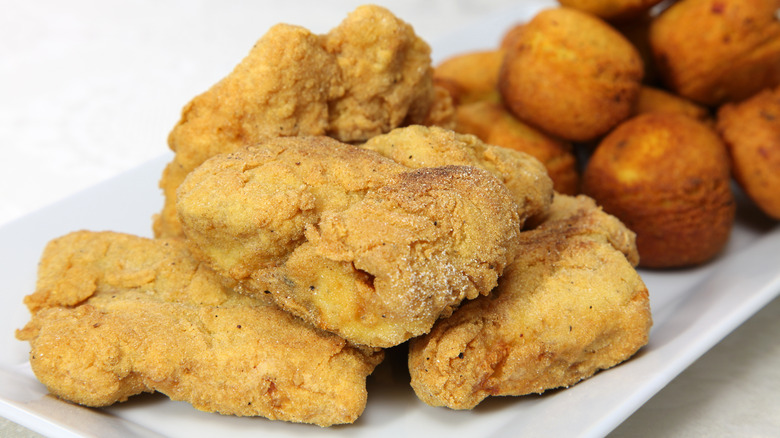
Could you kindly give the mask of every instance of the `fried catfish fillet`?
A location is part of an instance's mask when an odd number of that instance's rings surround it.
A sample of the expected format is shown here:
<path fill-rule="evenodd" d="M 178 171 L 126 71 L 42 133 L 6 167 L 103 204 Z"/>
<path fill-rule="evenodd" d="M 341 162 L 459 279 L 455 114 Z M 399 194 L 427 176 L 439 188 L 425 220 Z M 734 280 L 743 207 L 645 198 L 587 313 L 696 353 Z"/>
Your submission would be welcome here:
<path fill-rule="evenodd" d="M 286 137 L 273 139 L 232 153 L 211 158 L 190 174 L 180 188 L 177 206 L 187 242 L 194 254 L 221 273 L 239 282 L 245 293 L 255 296 L 270 295 L 278 305 L 320 328 L 334 332 L 355 343 L 389 348 L 428 331 L 439 317 L 448 315 L 460 302 L 489 292 L 514 254 L 521 223 L 518 210 L 507 188 L 488 171 L 468 166 L 448 166 L 412 170 L 374 152 L 325 137 Z"/>
<path fill-rule="evenodd" d="M 106 406 L 143 392 L 160 391 L 175 400 L 183 400 L 204 411 L 316 424 L 322 426 L 353 422 L 363 411 L 366 401 L 365 379 L 384 356 L 381 350 L 354 347 L 335 335 L 318 330 L 267 302 L 233 292 L 207 265 L 195 261 L 180 240 L 155 240 L 109 232 L 83 232 L 70 233 L 49 243 L 42 257 L 36 291 L 24 299 L 32 313 L 31 321 L 16 336 L 31 343 L 30 363 L 36 376 L 57 397 L 88 406 Z"/>
<path fill-rule="evenodd" d="M 511 193 L 517 205 L 523 222 L 528 218 L 538 220 L 545 215 L 553 199 L 553 184 L 543 164 L 535 158 L 525 153 L 503 147 L 486 144 L 473 135 L 461 134 L 439 127 L 414 126 L 397 128 L 388 133 L 371 138 L 363 144 L 364 148 L 375 151 L 411 168 L 432 167 L 448 165 L 463 165 L 479 167 L 489 171 L 505 184 Z"/>
<path fill-rule="evenodd" d="M 433 84 L 430 47 L 414 33 L 413 28 L 382 7 L 369 5 L 359 7 L 327 34 L 317 35 L 299 26 L 280 24 L 271 28 L 229 75 L 192 100 L 183 108 L 180 120 L 169 135 L 168 144 L 175 153 L 174 159 L 165 169 L 160 184 L 166 199 L 162 213 L 156 219 L 154 230 L 158 237 L 180 236 L 180 230 L 175 211 L 176 189 L 187 174 L 208 158 L 220 153 L 227 153 L 265 138 L 280 136 L 325 135 L 344 141 L 362 141 L 403 124 L 431 122 L 445 113 Z"/>
<path fill-rule="evenodd" d="M 601 211 L 589 197 L 557 195 L 547 220 L 537 228 L 522 232 L 518 258 L 507 268 L 496 290 L 489 295 L 464 304 L 450 318 L 440 320 L 429 334 L 411 341 L 408 361 L 412 385 L 419 398 L 430 405 L 469 410 L 490 395 L 522 395 L 570 385 L 626 360 L 648 341 L 648 333 L 652 324 L 647 289 L 634 267 L 638 260 L 633 234 L 615 218 Z"/>

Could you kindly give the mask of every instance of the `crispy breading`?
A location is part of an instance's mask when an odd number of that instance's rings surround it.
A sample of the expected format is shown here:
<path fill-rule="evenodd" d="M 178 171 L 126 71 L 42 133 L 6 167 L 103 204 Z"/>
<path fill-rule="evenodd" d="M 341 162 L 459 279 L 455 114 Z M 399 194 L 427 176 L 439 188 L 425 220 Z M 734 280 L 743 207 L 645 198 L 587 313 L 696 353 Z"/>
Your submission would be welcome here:
<path fill-rule="evenodd" d="M 445 112 L 433 86 L 430 47 L 414 33 L 413 28 L 382 7 L 368 5 L 357 8 L 339 25 L 326 34 L 317 35 L 299 26 L 279 24 L 269 30 L 230 74 L 185 106 L 180 120 L 169 135 L 168 142 L 175 155 L 163 174 L 160 184 L 166 199 L 162 212 L 156 219 L 154 230 L 158 237 L 180 236 L 175 210 L 176 189 L 187 174 L 211 156 L 232 151 L 265 138 L 280 136 L 327 135 L 343 141 L 362 141 L 403 124 L 433 122 L 446 123 Z"/>
<path fill-rule="evenodd" d="M 484 143 L 476 136 L 456 133 L 439 127 L 429 127 L 416 125 L 396 129 L 386 134 L 374 137 L 362 145 L 365 148 L 377 152 L 411 168 L 432 167 L 448 165 L 463 165 L 479 167 L 489 171 L 507 186 L 515 201 L 522 221 L 531 218 L 535 219 L 543 217 L 552 202 L 553 196 L 553 183 L 542 163 L 531 155 L 511 149 Z"/>
<path fill-rule="evenodd" d="M 372 151 L 324 137 L 287 137 L 272 139 L 234 153 L 213 157 L 189 175 L 180 188 L 177 206 L 188 244 L 196 255 L 220 272 L 240 282 L 246 293 L 254 295 L 269 294 L 281 307 L 324 329 L 332 331 L 356 343 L 388 348 L 428 331 L 439 317 L 448 315 L 462 300 L 490 292 L 512 255 L 521 224 L 517 208 L 507 188 L 488 171 L 468 166 L 447 166 L 412 170 Z"/>
<path fill-rule="evenodd" d="M 330 103 L 329 127 L 326 134 L 345 142 L 360 141 L 390 130 L 405 123 L 421 123 L 427 116 L 435 97 L 433 87 L 433 71 L 428 44 L 416 35 L 412 27 L 395 16 L 388 10 L 378 6 L 366 5 L 357 8 L 338 26 L 322 37 L 322 42 L 326 51 L 334 57 L 343 81 L 344 94 Z"/>
<path fill-rule="evenodd" d="M 335 335 L 318 330 L 267 302 L 236 293 L 206 265 L 195 261 L 180 240 L 156 240 L 110 232 L 83 232 L 70 233 L 49 243 L 42 257 L 36 291 L 25 299 L 33 319 L 16 336 L 31 343 L 30 363 L 37 377 L 55 396 L 88 406 L 106 406 L 143 392 L 160 391 L 175 400 L 187 401 L 199 410 L 245 416 L 257 416 L 323 426 L 353 422 L 363 411 L 366 401 L 366 377 L 383 358 L 382 350 L 354 347 Z"/>
<path fill-rule="evenodd" d="M 418 397 L 430 405 L 469 410 L 490 395 L 522 395 L 570 385 L 627 359 L 647 342 L 651 321 L 647 289 L 633 266 L 638 260 L 633 234 L 615 218 L 602 212 L 590 198 L 558 195 L 553 203 L 549 218 L 536 229 L 522 232 L 519 255 L 507 269 L 496 290 L 489 295 L 466 303 L 449 318 L 439 321 L 429 335 L 411 340 L 409 360 L 411 383 Z"/>

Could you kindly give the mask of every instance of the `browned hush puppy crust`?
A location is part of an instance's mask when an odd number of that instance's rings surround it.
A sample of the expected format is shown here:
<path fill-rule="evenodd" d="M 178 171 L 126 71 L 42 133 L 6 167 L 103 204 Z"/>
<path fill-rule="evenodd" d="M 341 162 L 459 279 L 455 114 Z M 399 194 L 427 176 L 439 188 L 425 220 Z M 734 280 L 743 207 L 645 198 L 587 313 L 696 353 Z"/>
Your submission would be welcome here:
<path fill-rule="evenodd" d="M 354 347 L 339 337 L 314 328 L 265 301 L 238 294 L 207 266 L 194 260 L 180 240 L 155 240 L 109 232 L 75 232 L 49 242 L 42 257 L 36 291 L 24 299 L 32 313 L 32 319 L 16 336 L 31 343 L 30 363 L 37 377 L 55 396 L 87 406 L 106 406 L 143 392 L 160 391 L 174 400 L 187 401 L 199 410 L 244 416 L 262 416 L 270 419 L 317 424 L 321 426 L 353 422 L 364 410 L 367 395 L 364 381 L 384 356 L 380 350 Z"/>
<path fill-rule="evenodd" d="M 767 89 L 744 101 L 721 106 L 717 114 L 717 128 L 725 142 L 730 154 L 732 165 L 732 174 L 743 189 L 762 211 L 776 220 L 780 220 L 780 86 L 773 89 Z"/>
<path fill-rule="evenodd" d="M 667 86 L 679 95 L 705 105 L 714 106 L 727 102 L 746 99 L 762 89 L 780 85 L 780 22 L 777 17 L 780 6 L 780 0 L 687 0 L 673 3 L 650 23 L 649 40 L 658 70 Z"/>
<path fill-rule="evenodd" d="M 195 254 L 220 272 L 238 281 L 247 295 L 270 295 L 280 306 L 323 329 L 332 331 L 355 343 L 381 347 L 393 346 L 428 331 L 439 317 L 448 315 L 463 300 L 489 293 L 513 255 L 522 221 L 510 192 L 493 174 L 472 166 L 448 166 L 413 170 L 377 153 L 325 137 L 290 137 L 273 139 L 237 152 L 213 157 L 189 175 L 180 189 L 177 206 L 188 243 Z"/>
<path fill-rule="evenodd" d="M 622 21 L 636 18 L 647 12 L 654 6 L 663 0 L 559 0 L 559 4 L 576 9 L 592 14 L 609 21 Z"/>
<path fill-rule="evenodd" d="M 569 8 L 561 7 L 544 10 L 520 28 L 512 39 L 512 46 L 508 47 L 499 74 L 498 85 L 503 101 L 517 118 L 557 137 L 572 141 L 589 141 L 600 137 L 631 114 L 637 99 L 644 68 L 640 55 L 630 42 L 607 23 L 592 15 Z"/>
<path fill-rule="evenodd" d="M 518 256 L 507 269 L 496 290 L 489 295 L 465 304 L 449 318 L 440 321 L 429 334 L 411 341 L 409 359 L 412 386 L 420 399 L 433 406 L 444 406 L 454 409 L 471 409 L 488 396 L 541 393 L 549 389 L 572 385 L 602 369 L 610 368 L 626 360 L 648 341 L 649 330 L 652 324 L 647 289 L 634 268 L 638 258 L 634 242 L 634 235 L 617 219 L 603 212 L 590 198 L 560 195 L 555 198 L 548 220 L 535 229 L 522 232 Z"/>
<path fill-rule="evenodd" d="M 447 89 L 452 96 L 456 105 L 460 105 L 473 102 L 487 100 L 493 102 L 499 102 L 500 98 L 497 87 L 498 74 L 505 54 L 502 49 L 494 49 L 464 53 L 448 58 L 435 67 L 433 75 L 435 83 Z"/>
<path fill-rule="evenodd" d="M 619 218 L 636 234 L 641 267 L 662 268 L 692 266 L 706 262 L 720 254 L 730 237 L 735 217 L 736 205 L 732 191 L 729 158 L 725 144 L 709 125 L 682 114 L 652 112 L 639 115 L 621 124 L 602 140 L 589 160 L 583 175 L 583 193 L 592 197 L 608 212 Z"/>
<path fill-rule="evenodd" d="M 211 156 L 232 151 L 265 138 L 281 136 L 328 135 L 343 141 L 362 141 L 403 124 L 432 122 L 429 113 L 443 114 L 433 82 L 429 46 L 413 32 L 412 27 L 379 6 L 363 6 L 350 13 L 343 22 L 326 34 L 316 35 L 299 26 L 280 24 L 271 28 L 229 75 L 183 107 L 181 119 L 169 134 L 168 143 L 176 155 L 164 172 L 160 183 L 166 198 L 162 213 L 156 220 L 154 228 L 157 237 L 180 236 L 181 232 L 175 209 L 176 190 L 187 174 Z"/>
<path fill-rule="evenodd" d="M 636 115 L 640 114 L 658 112 L 664 113 L 681 114 L 708 124 L 714 123 L 712 114 L 708 108 L 675 94 L 660 88 L 646 86 L 642 86 L 636 108 L 635 113 Z"/>

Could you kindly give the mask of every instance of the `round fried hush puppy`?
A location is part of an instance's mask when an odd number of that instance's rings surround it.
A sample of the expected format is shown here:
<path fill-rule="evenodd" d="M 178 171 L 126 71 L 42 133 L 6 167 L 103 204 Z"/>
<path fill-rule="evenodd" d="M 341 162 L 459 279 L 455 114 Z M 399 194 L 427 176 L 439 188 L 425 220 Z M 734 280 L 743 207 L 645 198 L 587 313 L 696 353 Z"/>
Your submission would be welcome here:
<path fill-rule="evenodd" d="M 572 141 L 590 141 L 602 135 L 631 115 L 638 96 L 640 83 L 643 75 L 643 64 L 638 52 L 626 38 L 603 21 L 592 15 L 569 8 L 555 8 L 542 11 L 520 29 L 513 46 L 508 48 L 499 75 L 499 88 L 502 98 L 513 114 L 523 121 L 531 124 L 555 136 Z"/>
<path fill-rule="evenodd" d="M 456 131 L 475 135 L 486 143 L 500 146 L 529 154 L 542 162 L 553 182 L 553 189 L 559 193 L 572 195 L 578 193 L 580 176 L 577 167 L 577 161 L 571 143 L 553 138 L 522 122 L 508 112 L 502 104 L 488 101 L 482 101 L 458 106 L 456 110 Z"/>
<path fill-rule="evenodd" d="M 366 142 L 362 147 L 376 152 L 410 168 L 435 167 L 450 165 L 462 165 L 480 167 L 495 175 L 510 191 L 518 208 L 518 212 L 523 223 L 529 218 L 537 220 L 546 214 L 553 197 L 553 184 L 542 163 L 529 154 L 484 143 L 472 135 L 459 134 L 442 128 L 415 125 L 396 129 L 387 134 L 375 137 Z"/>
<path fill-rule="evenodd" d="M 434 82 L 438 85 L 442 86 L 449 90 L 456 104 L 462 104 L 482 100 L 500 101 L 497 88 L 498 74 L 504 55 L 504 50 L 496 49 L 466 53 L 454 56 L 443 61 L 434 70 Z"/>
<path fill-rule="evenodd" d="M 775 219 L 780 219 L 780 86 L 773 89 L 767 89 L 740 103 L 721 105 L 717 115 L 717 129 L 727 145 L 732 161 L 732 172 L 736 181 L 763 212 Z"/>
<path fill-rule="evenodd" d="M 177 207 L 188 245 L 196 257 L 209 263 L 215 270 L 237 281 L 245 293 L 254 296 L 270 295 L 279 306 L 322 329 L 333 332 L 354 343 L 378 347 L 391 347 L 428 331 L 439 317 L 446 316 L 463 300 L 490 293 L 506 265 L 513 259 L 522 222 L 510 192 L 495 176 L 484 170 L 468 166 L 448 166 L 413 170 L 377 153 L 325 137 L 281 137 L 208 160 L 186 178 L 179 191 Z"/>
<path fill-rule="evenodd" d="M 558 0 L 561 5 L 583 11 L 594 15 L 606 20 L 624 20 L 637 17 L 645 13 L 663 0 Z"/>
<path fill-rule="evenodd" d="M 682 114 L 706 123 L 712 123 L 712 117 L 708 108 L 677 95 L 658 88 L 646 86 L 642 86 L 636 108 L 636 114 L 640 114 L 652 112 L 658 112 Z"/>
<path fill-rule="evenodd" d="M 780 0 L 688 0 L 677 2 L 664 11 L 650 25 L 650 42 L 659 71 L 668 87 L 682 96 L 703 104 L 713 106 L 729 101 L 742 100 L 764 88 L 780 84 L 780 23 L 777 16 Z"/>
<path fill-rule="evenodd" d="M 703 123 L 680 114 L 647 113 L 628 120 L 619 126 L 599 144 L 588 163 L 583 176 L 583 191 L 602 205 L 605 211 L 616 216 L 638 235 L 636 240 L 640 258 L 640 266 L 651 268 L 666 268 L 696 265 L 714 258 L 728 241 L 735 217 L 735 202 L 730 186 L 729 160 L 725 146 L 716 133 Z"/>
<path fill-rule="evenodd" d="M 357 8 L 327 34 L 317 35 L 299 26 L 279 24 L 269 30 L 230 74 L 183 107 L 181 119 L 168 136 L 168 145 L 175 153 L 174 159 L 165 169 L 160 184 L 165 196 L 163 211 L 155 220 L 154 230 L 157 237 L 181 237 L 175 209 L 176 190 L 186 175 L 208 158 L 217 154 L 230 152 L 263 139 L 279 136 L 327 135 L 343 141 L 362 141 L 403 124 L 424 123 L 442 118 L 441 96 L 433 86 L 430 47 L 414 33 L 413 28 L 382 7 L 368 5 Z"/>

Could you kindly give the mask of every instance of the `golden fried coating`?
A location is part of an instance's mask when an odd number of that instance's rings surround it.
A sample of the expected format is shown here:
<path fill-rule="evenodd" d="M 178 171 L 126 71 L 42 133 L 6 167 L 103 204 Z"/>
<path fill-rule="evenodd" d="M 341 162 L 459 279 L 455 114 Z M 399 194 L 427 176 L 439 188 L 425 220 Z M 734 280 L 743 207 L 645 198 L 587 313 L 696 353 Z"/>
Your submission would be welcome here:
<path fill-rule="evenodd" d="M 510 191 L 518 208 L 519 217 L 524 224 L 527 218 L 540 218 L 545 215 L 552 201 L 553 195 L 553 184 L 542 163 L 531 155 L 503 147 L 486 144 L 473 135 L 460 134 L 441 128 L 415 125 L 396 129 L 387 134 L 375 137 L 363 144 L 363 148 L 369 149 L 411 168 L 434 167 L 449 165 L 459 165 L 480 167 L 495 175 Z"/>
<path fill-rule="evenodd" d="M 504 50 L 514 46 L 518 43 L 515 42 L 519 35 L 521 30 L 525 23 L 521 22 L 513 25 L 505 32 L 500 41 L 499 48 Z"/>
<path fill-rule="evenodd" d="M 640 92 L 635 112 L 636 114 L 640 114 L 654 112 L 660 112 L 676 114 L 682 114 L 706 123 L 711 124 L 712 120 L 712 116 L 708 108 L 675 94 L 669 92 L 663 89 L 649 86 L 642 86 Z"/>
<path fill-rule="evenodd" d="M 439 321 L 429 334 L 411 341 L 409 359 L 412 386 L 420 399 L 433 406 L 444 406 L 454 409 L 471 409 L 490 395 L 522 395 L 572 385 L 602 369 L 610 368 L 629 358 L 648 341 L 649 330 L 652 324 L 647 289 L 634 267 L 637 257 L 633 233 L 614 217 L 606 214 L 588 197 L 556 195 L 549 218 L 537 228 L 522 232 L 518 258 L 508 267 L 497 288 L 489 295 L 464 304 L 449 318 Z"/>
<path fill-rule="evenodd" d="M 498 85 L 503 100 L 512 113 L 522 121 L 533 125 L 557 137 L 572 141 L 590 141 L 604 134 L 631 114 L 637 98 L 643 73 L 642 61 L 637 51 L 629 41 L 605 22 L 592 15 L 574 9 L 562 7 L 544 10 L 520 28 L 514 39 L 514 46 L 508 47 L 499 75 Z"/>
<path fill-rule="evenodd" d="M 272 27 L 230 74 L 184 107 L 181 119 L 169 135 L 168 142 L 175 156 L 164 172 L 160 184 L 166 199 L 162 213 L 156 219 L 154 229 L 157 236 L 179 236 L 181 231 L 175 213 L 176 190 L 186 175 L 208 158 L 220 153 L 229 153 L 240 147 L 269 137 L 307 135 L 329 135 L 344 141 L 362 141 L 406 123 L 425 123 L 436 100 L 429 46 L 416 35 L 410 26 L 379 6 L 364 6 L 356 9 L 338 26 L 325 35 L 315 35 L 301 27 L 283 24 Z"/>
<path fill-rule="evenodd" d="M 37 377 L 55 396 L 88 406 L 106 406 L 143 392 L 160 391 L 175 400 L 187 401 L 199 410 L 244 416 L 262 416 L 273 419 L 316 424 L 322 426 L 353 422 L 363 411 L 366 401 L 365 379 L 383 358 L 382 351 L 350 346 L 345 340 L 314 328 L 269 303 L 233 292 L 210 268 L 194 260 L 180 240 L 154 240 L 117 233 L 75 232 L 51 241 L 42 256 L 36 291 L 25 300 L 33 315 L 31 320 L 16 336 L 31 343 L 30 363 Z"/>
<path fill-rule="evenodd" d="M 767 89 L 740 103 L 722 105 L 717 114 L 717 128 L 731 155 L 733 176 L 747 194 L 763 212 L 775 219 L 780 219 L 780 86 L 773 89 Z"/>
<path fill-rule="evenodd" d="M 240 282 L 248 295 L 270 295 L 281 307 L 326 330 L 332 331 L 355 343 L 384 347 L 394 346 L 428 330 L 439 317 L 448 315 L 462 300 L 490 292 L 513 255 L 515 243 L 522 224 L 510 192 L 495 176 L 481 169 L 461 165 L 412 170 L 374 152 L 325 137 L 288 137 L 272 139 L 237 152 L 213 157 L 189 175 L 180 188 L 177 206 L 187 241 L 196 256 L 209 262 L 216 270 Z"/>
<path fill-rule="evenodd" d="M 780 84 L 780 22 L 777 17 L 777 12 L 780 8 L 780 0 L 688 0 L 675 3 L 653 20 L 650 27 L 650 42 L 659 71 L 668 87 L 681 96 L 706 105 L 716 105 L 729 101 L 743 100 L 762 89 Z"/>
<path fill-rule="evenodd" d="M 635 18 L 645 13 L 663 0 L 558 0 L 561 5 L 580 10 L 610 21 L 615 20 L 625 20 Z"/>
<path fill-rule="evenodd" d="M 623 123 L 603 139 L 590 158 L 583 175 L 583 193 L 592 197 L 609 213 L 615 215 L 637 234 L 637 245 L 643 268 L 665 268 L 697 265 L 712 259 L 719 254 L 729 240 L 735 216 L 736 205 L 731 188 L 730 165 L 726 146 L 709 125 L 681 114 L 654 112 L 639 115 Z"/>
<path fill-rule="evenodd" d="M 389 10 L 373 5 L 365 5 L 357 8 L 338 26 L 322 37 L 324 49 L 335 58 L 343 81 L 344 95 L 330 103 L 329 128 L 326 134 L 342 141 L 360 141 L 390 130 L 404 123 L 421 123 L 426 117 L 434 99 L 430 47 L 415 34 L 412 27 L 395 16 Z"/>
<path fill-rule="evenodd" d="M 436 126 L 451 130 L 455 128 L 456 124 L 456 104 L 452 94 L 446 87 L 434 82 L 434 98 L 432 104 L 426 117 L 421 124 L 425 126 Z"/>
<path fill-rule="evenodd" d="M 434 82 L 449 90 L 457 106 L 458 105 L 482 100 L 501 101 L 497 87 L 498 75 L 504 56 L 504 51 L 500 49 L 492 50 L 476 51 L 457 55 L 444 60 L 434 68 Z"/>
<path fill-rule="evenodd" d="M 385 186 L 395 174 L 409 171 L 406 167 L 380 156 L 326 137 L 281 137 L 263 142 L 254 147 L 219 156 L 205 163 L 180 188 L 178 209 L 188 239 L 195 254 L 232 278 L 243 279 L 261 267 L 271 267 L 283 263 L 293 248 L 305 241 L 305 229 L 317 224 L 323 211 L 342 211 L 361 199 L 367 191 Z"/>
<path fill-rule="evenodd" d="M 553 182 L 554 191 L 561 193 L 572 195 L 579 193 L 579 183 L 580 179 L 577 160 L 571 143 L 566 141 L 554 138 L 519 120 L 509 112 L 499 103 L 483 101 L 458 106 L 456 110 L 457 122 L 456 131 L 475 135 L 486 143 L 500 146 L 529 154 L 542 162 Z"/>

